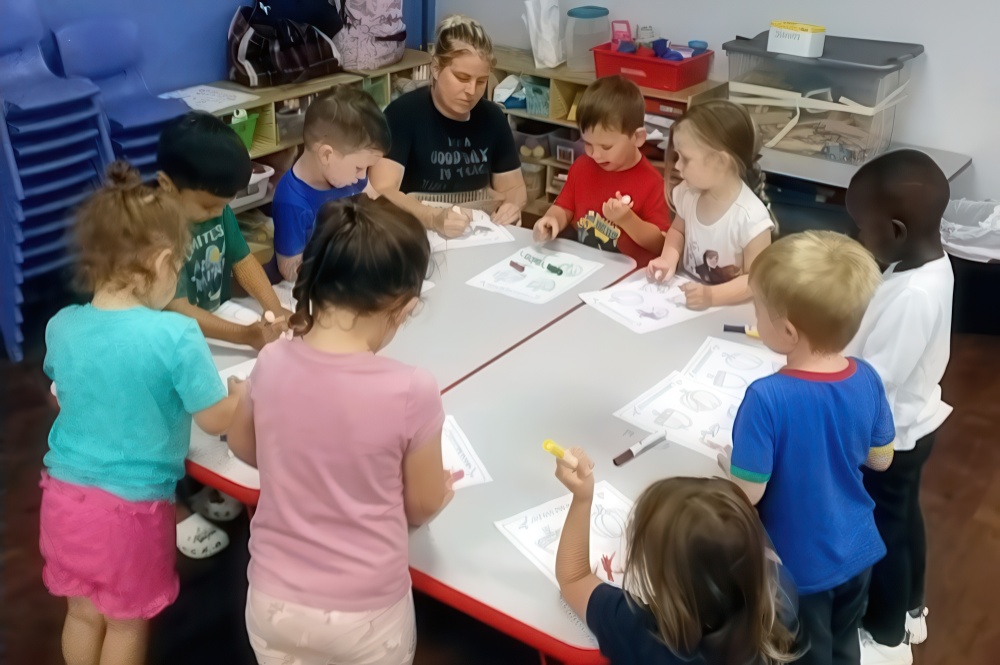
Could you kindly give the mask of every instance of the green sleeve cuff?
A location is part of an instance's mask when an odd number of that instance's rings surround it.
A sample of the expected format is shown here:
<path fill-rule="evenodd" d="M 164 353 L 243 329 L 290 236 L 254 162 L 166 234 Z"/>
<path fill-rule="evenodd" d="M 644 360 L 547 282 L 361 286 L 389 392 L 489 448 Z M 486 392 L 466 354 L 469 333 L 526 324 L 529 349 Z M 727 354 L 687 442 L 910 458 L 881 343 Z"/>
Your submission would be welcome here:
<path fill-rule="evenodd" d="M 769 481 L 770 474 L 759 473 L 746 470 L 731 464 L 730 472 L 732 476 L 744 481 L 754 483 L 763 484 Z"/>

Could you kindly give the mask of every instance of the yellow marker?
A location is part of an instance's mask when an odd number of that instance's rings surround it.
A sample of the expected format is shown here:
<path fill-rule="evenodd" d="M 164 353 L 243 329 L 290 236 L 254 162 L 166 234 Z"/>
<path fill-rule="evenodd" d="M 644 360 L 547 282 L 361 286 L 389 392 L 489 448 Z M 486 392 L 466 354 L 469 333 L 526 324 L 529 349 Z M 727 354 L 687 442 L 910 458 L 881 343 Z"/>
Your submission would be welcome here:
<path fill-rule="evenodd" d="M 578 465 L 578 461 L 573 454 L 567 451 L 551 439 L 548 439 L 543 442 L 543 449 L 556 457 L 561 459 L 575 471 Z"/>

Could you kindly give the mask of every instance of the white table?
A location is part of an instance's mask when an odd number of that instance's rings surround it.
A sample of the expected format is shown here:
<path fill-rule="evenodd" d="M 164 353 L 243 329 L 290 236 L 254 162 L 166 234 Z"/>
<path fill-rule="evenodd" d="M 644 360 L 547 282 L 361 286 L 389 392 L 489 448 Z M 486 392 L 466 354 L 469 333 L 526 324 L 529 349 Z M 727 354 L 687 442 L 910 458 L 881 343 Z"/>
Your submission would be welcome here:
<path fill-rule="evenodd" d="M 430 279 L 436 286 L 425 295 L 414 317 L 404 325 L 382 353 L 389 357 L 428 369 L 435 377 L 443 391 L 581 304 L 578 293 L 602 289 L 620 280 L 636 268 L 635 261 L 624 255 L 599 251 L 571 240 L 561 239 L 545 244 L 546 249 L 564 252 L 602 263 L 603 267 L 569 291 L 544 304 L 530 304 L 499 294 L 468 286 L 466 282 L 490 266 L 532 244 L 531 230 L 511 227 L 515 242 L 462 249 L 433 254 Z"/>
<path fill-rule="evenodd" d="M 589 633 L 568 611 L 554 585 L 497 530 L 493 523 L 567 493 L 554 476 L 555 460 L 541 449 L 543 439 L 550 438 L 565 446 L 580 445 L 594 458 L 596 479 L 605 480 L 632 500 L 650 483 L 666 476 L 706 476 L 719 474 L 716 461 L 680 446 L 653 449 L 617 468 L 611 460 L 647 434 L 611 414 L 673 371 L 681 369 L 708 336 L 713 335 L 756 346 L 760 342 L 721 331 L 725 323 L 744 324 L 753 322 L 752 307 L 746 305 L 713 313 L 649 334 L 637 335 L 588 306 L 574 312 L 443 395 L 445 410 L 456 418 L 495 482 L 461 489 L 443 513 L 410 537 L 410 562 L 416 587 L 567 663 L 601 662 Z"/>
<path fill-rule="evenodd" d="M 520 249 L 532 244 L 530 230 L 511 227 L 515 242 L 460 249 L 433 254 L 430 280 L 436 285 L 425 294 L 415 316 L 400 329 L 395 338 L 382 353 L 403 362 L 429 369 L 443 392 L 582 304 L 577 294 L 604 288 L 620 280 L 636 268 L 635 261 L 625 255 L 603 252 L 563 238 L 547 244 L 545 248 L 569 253 L 600 263 L 604 266 L 569 291 L 544 304 L 527 303 L 467 285 L 466 281 Z M 231 457 L 225 444 L 217 438 L 209 436 L 193 425 L 187 469 L 193 477 L 250 504 L 255 504 L 259 493 L 259 479 L 256 470 Z M 221 370 L 254 357 L 255 352 L 213 346 L 213 357 Z"/>

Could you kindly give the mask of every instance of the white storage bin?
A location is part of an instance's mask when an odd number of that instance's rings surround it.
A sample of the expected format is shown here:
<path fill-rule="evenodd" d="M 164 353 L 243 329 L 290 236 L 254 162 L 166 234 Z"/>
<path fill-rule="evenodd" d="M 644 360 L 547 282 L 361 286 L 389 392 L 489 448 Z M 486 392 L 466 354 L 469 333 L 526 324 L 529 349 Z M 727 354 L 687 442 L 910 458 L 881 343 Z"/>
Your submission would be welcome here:
<path fill-rule="evenodd" d="M 237 194 L 235 198 L 230 202 L 230 206 L 235 209 L 249 205 L 263 200 L 267 194 L 268 184 L 271 178 L 274 174 L 274 169 L 266 165 L 252 162 L 253 169 L 248 187 L 244 190 Z"/>

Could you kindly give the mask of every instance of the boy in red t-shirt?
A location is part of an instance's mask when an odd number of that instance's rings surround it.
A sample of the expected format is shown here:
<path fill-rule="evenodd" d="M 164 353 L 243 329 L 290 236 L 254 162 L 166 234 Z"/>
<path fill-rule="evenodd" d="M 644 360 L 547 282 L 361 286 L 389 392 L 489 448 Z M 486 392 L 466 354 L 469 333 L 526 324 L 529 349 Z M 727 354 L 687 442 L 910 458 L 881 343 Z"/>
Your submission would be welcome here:
<path fill-rule="evenodd" d="M 663 177 L 639 151 L 646 139 L 644 124 L 644 101 L 638 86 L 620 76 L 600 78 L 589 86 L 580 100 L 577 111 L 578 124 L 586 147 L 586 155 L 577 159 L 571 167 L 566 184 L 553 205 L 534 227 L 535 241 L 552 240 L 570 226 L 575 237 L 584 244 L 604 250 L 620 252 L 634 258 L 641 268 L 662 251 L 665 231 L 669 229 L 669 213 L 665 198 Z"/>

